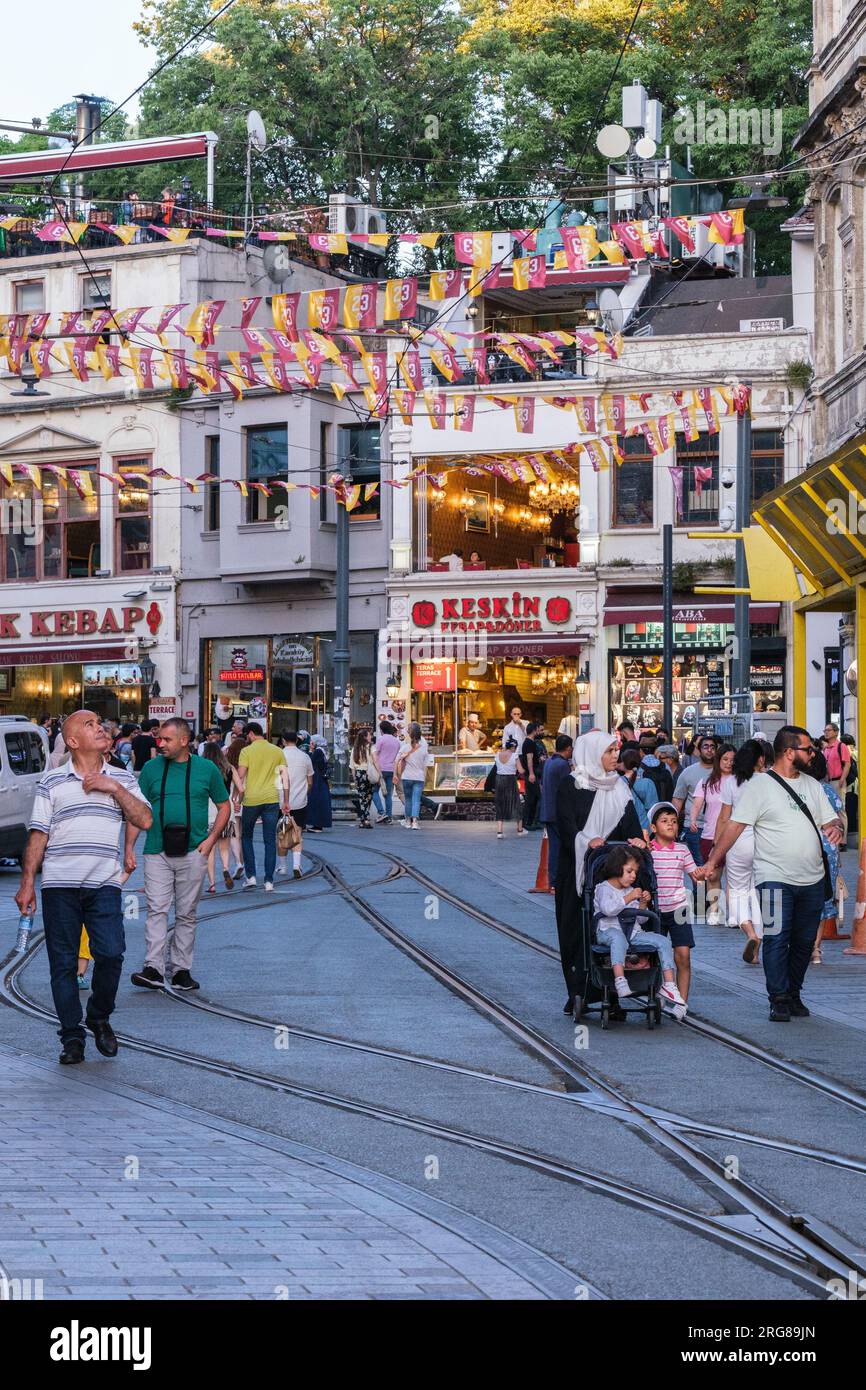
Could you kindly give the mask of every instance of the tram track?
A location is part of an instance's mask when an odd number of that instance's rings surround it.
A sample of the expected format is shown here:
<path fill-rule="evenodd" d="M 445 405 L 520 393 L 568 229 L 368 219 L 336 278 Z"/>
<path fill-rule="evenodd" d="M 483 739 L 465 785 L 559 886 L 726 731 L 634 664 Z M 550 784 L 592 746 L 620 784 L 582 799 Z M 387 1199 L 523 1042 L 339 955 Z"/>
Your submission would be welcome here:
<path fill-rule="evenodd" d="M 165 1044 L 119 1033 L 123 1045 L 142 1052 L 440 1138 L 582 1186 L 657 1215 L 721 1243 L 784 1274 L 814 1295 L 827 1297 L 826 1278 L 843 1277 L 862 1266 L 839 1233 L 799 1213 L 790 1213 L 746 1182 L 726 1176 L 721 1166 L 695 1145 L 685 1142 L 674 1130 L 731 1136 L 736 1133 L 662 1114 L 623 1095 L 611 1083 L 576 1062 L 552 1041 L 490 998 L 403 933 L 362 896 L 363 892 L 398 877 L 409 876 L 471 917 L 558 960 L 558 953 L 458 898 L 426 875 L 392 856 L 364 847 L 364 851 L 392 861 L 392 870 L 383 878 L 356 885 L 320 856 L 307 854 L 333 890 L 345 898 L 360 916 L 411 959 L 563 1077 L 565 1092 L 499 1077 L 473 1069 L 297 1029 L 298 1036 L 372 1052 L 392 1060 L 428 1065 L 582 1104 L 598 1106 L 622 1119 L 706 1191 L 712 1191 L 725 1216 L 706 1215 L 612 1178 L 584 1170 L 553 1157 L 452 1126 L 319 1089 L 307 1087 L 233 1063 L 217 1061 Z M 6 1003 L 39 1018 L 53 1021 L 53 1012 L 28 996 L 17 978 L 42 942 L 36 939 L 28 955 L 13 962 L 3 975 L 0 991 Z M 211 1004 L 198 1005 L 229 1019 L 272 1029 L 280 1025 Z M 843 1166 L 856 1166 L 839 1155 L 784 1144 L 785 1151 Z M 743 1135 L 745 1142 L 761 1142 L 760 1137 Z M 229 914 L 208 912 L 207 919 Z"/>
<path fill-rule="evenodd" d="M 569 1183 L 662 1219 L 726 1247 L 788 1279 L 815 1296 L 827 1297 L 826 1279 L 830 1277 L 847 1277 L 852 1266 L 849 1254 L 814 1241 L 792 1225 L 787 1233 L 774 1232 L 764 1223 L 749 1231 L 729 1222 L 736 1221 L 737 1212 L 720 1217 L 702 1213 L 628 1183 L 581 1168 L 545 1154 L 503 1142 L 459 1128 L 323 1090 L 308 1087 L 234 1063 L 217 1061 L 186 1050 L 120 1032 L 116 1035 L 125 1048 L 185 1065 L 211 1074 L 243 1082 L 359 1116 L 391 1124 L 503 1160 L 558 1181 Z M 54 1012 L 28 996 L 18 978 L 44 944 L 41 935 L 33 940 L 26 954 L 8 961 L 0 981 L 0 996 L 6 1004 L 34 1018 L 55 1023 Z"/>
<path fill-rule="evenodd" d="M 866 1093 L 858 1091 L 832 1077 L 790 1061 L 755 1044 L 690 1011 L 680 1025 L 696 1033 L 822 1094 L 829 1097 L 862 1114 L 866 1114 Z M 368 854 L 374 854 L 403 869 L 402 877 L 411 877 L 429 891 L 486 927 L 551 960 L 560 961 L 559 951 L 518 928 L 500 922 L 495 917 L 474 905 L 466 903 L 457 896 L 439 885 L 421 870 L 390 853 L 367 845 L 356 846 L 344 841 L 332 841 L 348 848 L 357 848 Z"/>

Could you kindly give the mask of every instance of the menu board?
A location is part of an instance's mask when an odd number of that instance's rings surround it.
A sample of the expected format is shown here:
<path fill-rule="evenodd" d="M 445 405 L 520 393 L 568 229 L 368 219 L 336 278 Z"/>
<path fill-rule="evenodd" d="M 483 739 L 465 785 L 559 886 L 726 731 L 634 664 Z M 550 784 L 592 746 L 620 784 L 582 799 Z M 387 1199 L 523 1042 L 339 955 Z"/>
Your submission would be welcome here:
<path fill-rule="evenodd" d="M 708 669 L 706 683 L 706 693 L 708 706 L 712 709 L 720 709 L 724 708 L 725 690 L 724 670 L 719 662 Z"/>

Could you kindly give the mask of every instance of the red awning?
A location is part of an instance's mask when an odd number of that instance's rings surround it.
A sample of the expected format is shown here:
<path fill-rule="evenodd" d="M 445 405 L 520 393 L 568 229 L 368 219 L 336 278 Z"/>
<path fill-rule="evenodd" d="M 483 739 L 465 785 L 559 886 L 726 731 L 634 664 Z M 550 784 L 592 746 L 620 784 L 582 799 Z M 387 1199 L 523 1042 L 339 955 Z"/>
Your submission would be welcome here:
<path fill-rule="evenodd" d="M 661 592 L 657 590 L 643 594 L 635 592 L 621 594 L 609 593 L 605 604 L 603 621 L 605 626 L 663 621 L 663 610 Z M 675 624 L 712 623 L 734 624 L 734 601 L 721 596 L 680 595 L 674 597 L 673 620 Z M 750 623 L 775 624 L 779 621 L 781 604 L 751 603 L 749 609 Z"/>
<path fill-rule="evenodd" d="M 176 136 L 164 136 L 135 141 L 113 142 L 85 145 L 71 152 L 62 150 L 33 151 L 0 156 L 0 181 L 18 181 L 66 171 L 84 171 L 203 157 L 207 155 L 209 144 L 216 144 L 218 138 L 212 131 Z"/>
<path fill-rule="evenodd" d="M 7 646 L 0 650 L 0 668 L 67 663 L 78 664 L 100 661 L 127 661 L 135 659 L 129 655 L 129 647 L 123 644 L 95 644 L 91 646 L 71 647 L 16 648 Z"/>

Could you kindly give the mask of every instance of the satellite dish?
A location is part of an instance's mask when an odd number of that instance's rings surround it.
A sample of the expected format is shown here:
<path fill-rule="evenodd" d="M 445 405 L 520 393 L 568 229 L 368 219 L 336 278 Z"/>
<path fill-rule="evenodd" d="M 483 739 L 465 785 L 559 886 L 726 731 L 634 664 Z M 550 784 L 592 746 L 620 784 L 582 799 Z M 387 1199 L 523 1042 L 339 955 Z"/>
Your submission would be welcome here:
<path fill-rule="evenodd" d="M 619 331 L 623 326 L 625 318 L 625 311 L 621 303 L 619 296 L 615 290 L 605 287 L 598 296 L 599 312 L 605 324 L 615 331 Z"/>
<path fill-rule="evenodd" d="M 280 287 L 293 273 L 293 269 L 288 251 L 285 243 L 270 243 L 264 249 L 262 263 L 264 271 L 270 281 Z"/>
<path fill-rule="evenodd" d="M 264 150 L 266 146 L 266 134 L 262 118 L 258 110 L 251 110 L 248 114 L 246 122 L 249 142 L 253 147 L 260 151 Z"/>
<path fill-rule="evenodd" d="M 621 158 L 627 154 L 631 145 L 631 137 L 628 131 L 621 125 L 607 125 L 600 130 L 596 138 L 596 145 L 601 154 L 609 159 Z"/>
<path fill-rule="evenodd" d="M 653 139 L 646 135 L 644 135 L 636 142 L 635 151 L 638 156 L 643 159 L 652 159 L 657 153 L 657 144 Z"/>

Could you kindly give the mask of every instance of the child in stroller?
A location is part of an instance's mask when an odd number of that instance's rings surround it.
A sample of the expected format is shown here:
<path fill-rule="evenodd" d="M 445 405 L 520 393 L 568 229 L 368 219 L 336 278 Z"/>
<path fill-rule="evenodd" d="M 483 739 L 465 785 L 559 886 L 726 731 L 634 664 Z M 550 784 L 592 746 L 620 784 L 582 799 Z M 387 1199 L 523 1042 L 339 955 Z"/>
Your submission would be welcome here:
<path fill-rule="evenodd" d="M 620 845 L 612 849 L 602 869 L 602 878 L 595 889 L 594 906 L 597 919 L 596 936 L 599 945 L 604 945 L 609 951 L 615 987 L 619 1000 L 629 996 L 632 992 L 625 975 L 625 963 L 628 950 L 637 951 L 649 947 L 656 949 L 662 966 L 663 983 L 657 994 L 661 1003 L 680 1020 L 685 1016 L 686 1003 L 677 987 L 672 946 L 668 938 L 658 933 L 642 930 L 649 918 L 647 910 L 652 902 L 650 893 L 634 885 L 642 862 L 638 854 L 628 846 Z"/>

